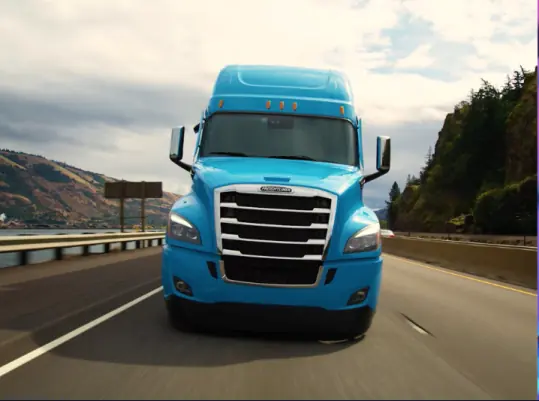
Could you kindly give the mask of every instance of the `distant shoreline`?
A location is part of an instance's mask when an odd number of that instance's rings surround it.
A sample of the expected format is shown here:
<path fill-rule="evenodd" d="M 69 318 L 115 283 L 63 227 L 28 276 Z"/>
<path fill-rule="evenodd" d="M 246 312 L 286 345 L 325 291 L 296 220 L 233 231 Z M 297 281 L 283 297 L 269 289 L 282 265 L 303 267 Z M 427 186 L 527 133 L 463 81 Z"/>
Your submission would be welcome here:
<path fill-rule="evenodd" d="M 0 230 L 61 230 L 120 230 L 121 228 L 120 226 L 106 227 L 99 227 L 83 226 L 71 227 L 48 225 L 38 225 L 34 226 L 1 226 Z M 124 226 L 124 229 L 127 230 L 136 229 L 131 226 Z M 145 228 L 152 230 L 157 229 L 156 227 L 153 226 Z"/>
<path fill-rule="evenodd" d="M 6 227 L 0 227 L 0 230 L 26 230 L 24 229 L 31 230 L 72 230 L 97 229 L 102 230 L 111 229 L 115 230 L 116 229 L 120 229 L 120 227 L 70 227 L 48 226 L 27 226 L 23 227 L 17 226 L 8 226 Z"/>

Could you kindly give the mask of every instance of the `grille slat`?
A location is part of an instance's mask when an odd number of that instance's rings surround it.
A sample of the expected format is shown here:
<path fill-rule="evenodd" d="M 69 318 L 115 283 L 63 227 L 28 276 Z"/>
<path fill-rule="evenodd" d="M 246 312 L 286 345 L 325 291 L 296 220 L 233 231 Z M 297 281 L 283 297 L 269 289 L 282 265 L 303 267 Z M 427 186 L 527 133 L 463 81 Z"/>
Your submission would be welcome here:
<path fill-rule="evenodd" d="M 270 240 L 266 239 L 256 239 L 248 238 L 250 239 L 241 238 L 234 234 L 221 233 L 221 238 L 224 240 L 228 239 L 229 240 L 233 240 L 251 242 L 273 243 L 282 244 L 305 245 L 325 245 L 325 239 L 309 239 L 306 241 L 301 242 L 293 241 Z"/>
<path fill-rule="evenodd" d="M 291 257 L 301 258 L 307 255 L 321 255 L 324 249 L 324 245 L 304 245 L 282 244 L 273 243 L 253 242 L 240 241 L 227 239 L 223 239 L 223 249 L 236 250 L 244 254 L 251 254 L 264 256 Z"/>
<path fill-rule="evenodd" d="M 291 209 L 302 210 L 311 210 L 318 208 L 330 209 L 331 205 L 331 201 L 330 199 L 317 196 L 307 197 L 288 195 L 278 195 L 256 194 L 232 192 L 224 192 L 220 194 L 220 203 L 235 203 L 239 206 L 262 208 Z"/>
<path fill-rule="evenodd" d="M 329 221 L 329 215 L 326 213 L 307 213 L 279 212 L 263 210 L 241 209 L 221 207 L 221 217 L 228 218 L 236 218 L 239 222 L 265 224 L 284 225 L 304 226 L 308 227 L 312 224 L 327 224 Z"/>
<path fill-rule="evenodd" d="M 310 239 L 325 239 L 327 233 L 327 229 L 291 229 L 275 227 L 255 227 L 238 224 L 221 223 L 221 231 L 222 233 L 238 235 L 240 238 L 251 239 L 279 241 L 285 241 L 306 242 Z"/>
<path fill-rule="evenodd" d="M 291 285 L 314 285 L 316 281 L 331 228 L 333 214 L 335 210 L 334 200 L 331 195 L 321 196 L 321 191 L 304 188 L 295 187 L 295 195 L 288 193 L 271 194 L 258 193 L 256 186 L 238 185 L 229 191 L 221 191 L 216 198 L 216 222 L 220 229 L 217 240 L 221 247 L 224 272 L 227 279 L 242 282 L 264 284 Z M 315 243 L 306 243 L 314 239 Z"/>
<path fill-rule="evenodd" d="M 234 203 L 230 203 L 222 202 L 221 207 L 231 208 L 235 208 L 244 209 L 272 211 L 279 212 L 279 211 L 283 212 L 306 213 L 330 213 L 330 209 L 318 208 L 313 209 L 309 210 L 289 209 L 283 208 L 260 208 L 248 206 L 240 206 Z"/>
<path fill-rule="evenodd" d="M 314 223 L 309 226 L 299 226 L 295 225 L 277 224 L 256 223 L 248 222 L 240 222 L 235 218 L 221 218 L 221 223 L 240 224 L 246 226 L 253 226 L 258 227 L 262 226 L 269 227 L 273 227 L 291 229 L 305 228 L 322 229 L 327 230 L 328 226 L 327 224 L 314 224 Z"/>

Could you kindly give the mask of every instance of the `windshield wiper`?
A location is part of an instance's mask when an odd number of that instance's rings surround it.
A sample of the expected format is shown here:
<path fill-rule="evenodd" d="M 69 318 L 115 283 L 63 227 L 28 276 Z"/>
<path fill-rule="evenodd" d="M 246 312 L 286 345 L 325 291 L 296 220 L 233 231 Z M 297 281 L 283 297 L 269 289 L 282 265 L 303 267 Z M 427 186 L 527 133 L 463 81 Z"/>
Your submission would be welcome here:
<path fill-rule="evenodd" d="M 221 155 L 230 156 L 245 157 L 249 157 L 247 154 L 239 152 L 211 152 L 207 154 L 210 155 Z"/>
<path fill-rule="evenodd" d="M 270 156 L 270 158 L 288 159 L 295 160 L 303 160 L 316 161 L 316 160 L 310 157 L 302 155 L 293 155 L 289 156 Z"/>

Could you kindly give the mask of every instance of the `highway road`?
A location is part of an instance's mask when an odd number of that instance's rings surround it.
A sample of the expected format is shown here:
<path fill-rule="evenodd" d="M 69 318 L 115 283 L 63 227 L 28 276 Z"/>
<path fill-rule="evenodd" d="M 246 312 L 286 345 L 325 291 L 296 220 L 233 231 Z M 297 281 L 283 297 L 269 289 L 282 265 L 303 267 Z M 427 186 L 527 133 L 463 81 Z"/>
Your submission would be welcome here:
<path fill-rule="evenodd" d="M 363 341 L 334 344 L 321 343 L 312 338 L 270 337 L 228 333 L 182 334 L 169 328 L 159 287 L 160 261 L 159 248 L 0 270 L 0 399 L 38 398 L 43 399 L 412 399 L 536 399 L 536 331 L 537 299 L 534 291 L 479 279 L 407 260 L 386 255 L 380 305 L 372 327 Z"/>

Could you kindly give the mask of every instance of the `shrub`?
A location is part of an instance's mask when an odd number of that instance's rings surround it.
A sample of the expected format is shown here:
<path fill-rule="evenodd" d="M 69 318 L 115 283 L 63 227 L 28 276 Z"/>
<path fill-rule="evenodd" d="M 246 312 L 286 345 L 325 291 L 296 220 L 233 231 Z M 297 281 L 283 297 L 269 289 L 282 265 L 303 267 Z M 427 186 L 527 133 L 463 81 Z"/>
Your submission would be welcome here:
<path fill-rule="evenodd" d="M 474 210 L 474 218 L 477 225 L 481 228 L 484 233 L 493 234 L 503 234 L 507 235 L 520 234 L 535 235 L 536 231 L 537 205 L 537 176 L 533 175 L 518 183 L 508 185 L 502 188 L 493 189 L 482 193 L 477 198 Z"/>

